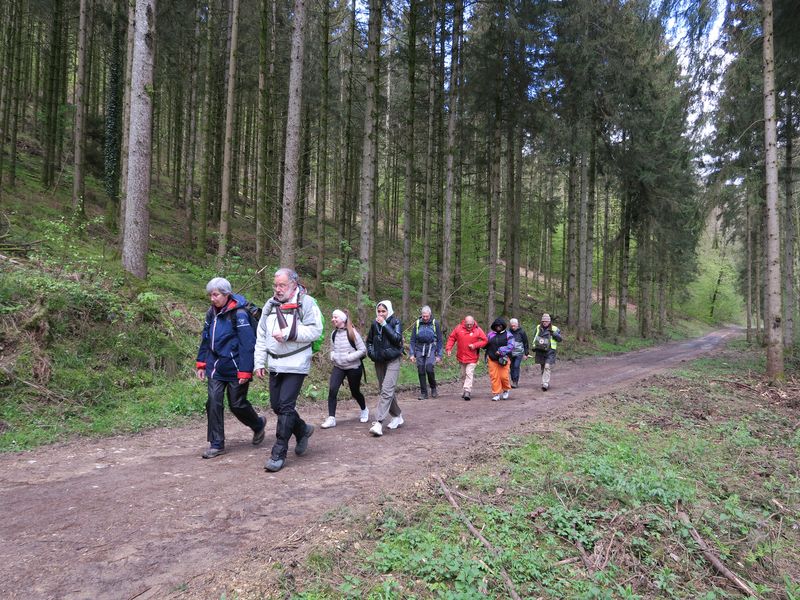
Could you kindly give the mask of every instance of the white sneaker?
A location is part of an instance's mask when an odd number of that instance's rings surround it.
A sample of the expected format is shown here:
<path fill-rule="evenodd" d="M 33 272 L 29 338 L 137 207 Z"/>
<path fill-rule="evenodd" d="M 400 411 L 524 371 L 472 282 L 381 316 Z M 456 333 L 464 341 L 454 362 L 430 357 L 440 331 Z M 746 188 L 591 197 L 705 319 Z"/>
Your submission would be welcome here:
<path fill-rule="evenodd" d="M 324 429 L 331 428 L 336 426 L 336 421 L 335 417 L 331 416 L 329 416 L 322 422 L 323 423 L 319 426 Z"/>
<path fill-rule="evenodd" d="M 394 417 L 387 426 L 388 428 L 393 430 L 404 424 L 404 420 L 401 414 L 398 416 Z"/>
<path fill-rule="evenodd" d="M 361 409 L 359 419 L 361 423 L 365 423 L 368 421 L 369 417 L 369 410 L 370 409 L 366 408 L 362 410 Z"/>
<path fill-rule="evenodd" d="M 376 421 L 375 421 L 369 431 L 373 436 L 378 437 L 383 435 L 382 426 L 380 422 Z"/>
<path fill-rule="evenodd" d="M 503 392 L 502 397 L 503 400 L 507 400 L 509 397 L 509 391 L 507 390 Z"/>
<path fill-rule="evenodd" d="M 492 401 L 499 401 L 500 399 L 500 395 L 493 395 L 492 397 Z"/>

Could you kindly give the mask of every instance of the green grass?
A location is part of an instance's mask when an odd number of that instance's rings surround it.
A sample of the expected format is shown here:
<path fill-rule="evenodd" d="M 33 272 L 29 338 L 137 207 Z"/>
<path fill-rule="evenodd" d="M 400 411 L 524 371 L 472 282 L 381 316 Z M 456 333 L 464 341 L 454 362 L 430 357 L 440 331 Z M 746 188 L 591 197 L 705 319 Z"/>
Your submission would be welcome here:
<path fill-rule="evenodd" d="M 508 598 L 500 572 L 506 571 L 521 598 L 738 598 L 733 587 L 713 571 L 676 513 L 685 510 L 696 529 L 725 564 L 751 585 L 761 597 L 796 598 L 800 583 L 800 520 L 800 487 L 796 400 L 754 377 L 747 377 L 747 369 L 758 349 L 743 354 L 739 343 L 721 355 L 689 363 L 680 373 L 652 377 L 646 384 L 598 399 L 593 411 L 584 418 L 542 423 L 543 431 L 506 440 L 505 450 L 496 458 L 476 447 L 477 467 L 445 477 L 465 516 L 497 551 L 492 553 L 467 531 L 463 519 L 438 491 L 435 480 L 427 492 L 380 502 L 379 508 L 361 521 L 351 515 L 342 516 L 349 538 L 313 552 L 307 563 L 293 569 L 295 586 L 291 598 Z M 580 545 L 594 568 L 590 572 L 580 558 Z"/>

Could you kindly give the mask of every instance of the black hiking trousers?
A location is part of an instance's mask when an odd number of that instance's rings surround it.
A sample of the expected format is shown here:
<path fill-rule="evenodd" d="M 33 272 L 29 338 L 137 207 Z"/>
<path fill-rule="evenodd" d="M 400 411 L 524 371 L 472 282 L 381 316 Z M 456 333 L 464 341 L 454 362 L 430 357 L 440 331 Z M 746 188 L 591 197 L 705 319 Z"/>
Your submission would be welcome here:
<path fill-rule="evenodd" d="M 271 452 L 271 459 L 276 460 L 285 460 L 287 454 L 289 441 L 293 434 L 298 441 L 305 435 L 306 424 L 296 410 L 296 403 L 306 374 L 269 372 L 270 405 L 273 411 L 277 416 L 276 433 L 276 440 Z"/>
<path fill-rule="evenodd" d="M 225 435 L 224 430 L 224 397 L 227 390 L 228 403 L 232 413 L 242 423 L 254 431 L 258 430 L 262 425 L 260 418 L 247 398 L 249 383 L 240 384 L 236 381 L 222 381 L 212 378 L 208 378 L 208 397 L 206 405 L 207 419 L 207 440 L 213 448 L 224 448 Z"/>

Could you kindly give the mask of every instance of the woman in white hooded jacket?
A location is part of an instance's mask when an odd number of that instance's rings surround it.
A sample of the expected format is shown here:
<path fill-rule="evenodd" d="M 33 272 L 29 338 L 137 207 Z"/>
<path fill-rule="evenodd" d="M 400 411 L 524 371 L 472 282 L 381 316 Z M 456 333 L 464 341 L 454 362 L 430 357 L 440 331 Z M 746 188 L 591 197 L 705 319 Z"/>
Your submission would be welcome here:
<path fill-rule="evenodd" d="M 333 364 L 329 382 L 328 407 L 329 416 L 321 423 L 321 428 L 326 429 L 336 426 L 336 412 L 338 392 L 345 378 L 347 378 L 351 394 L 360 407 L 360 422 L 367 423 L 369 416 L 369 411 L 366 405 L 365 398 L 360 389 L 363 373 L 363 359 L 366 355 L 366 346 L 360 334 L 354 328 L 347 312 L 338 309 L 333 311 L 332 318 L 334 329 L 331 335 L 331 347 L 330 358 Z"/>
<path fill-rule="evenodd" d="M 402 325 L 399 319 L 394 316 L 392 304 L 390 300 L 382 300 L 376 306 L 376 318 L 371 325 L 367 338 L 367 353 L 370 359 L 374 362 L 380 393 L 378 404 L 375 411 L 375 419 L 369 432 L 375 437 L 383 435 L 382 421 L 389 415 L 393 417 L 388 425 L 388 429 L 395 429 L 404 424 L 402 412 L 397 402 L 395 392 L 403 351 L 403 344 Z"/>

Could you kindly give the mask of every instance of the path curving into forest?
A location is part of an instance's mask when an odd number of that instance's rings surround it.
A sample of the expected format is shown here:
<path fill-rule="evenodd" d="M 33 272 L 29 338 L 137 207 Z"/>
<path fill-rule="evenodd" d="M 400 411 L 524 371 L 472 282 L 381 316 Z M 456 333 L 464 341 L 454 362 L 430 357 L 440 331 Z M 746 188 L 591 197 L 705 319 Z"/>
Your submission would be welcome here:
<path fill-rule="evenodd" d="M 300 459 L 290 452 L 286 467 L 276 475 L 264 472 L 263 464 L 272 442 L 269 433 L 261 449 L 250 446 L 250 433 L 226 413 L 228 453 L 212 461 L 199 458 L 205 443 L 205 421 L 199 420 L 188 426 L 95 440 L 84 439 L 21 453 L 0 455 L 0 505 L 4 508 L 0 534 L 0 597 L 34 599 L 162 598 L 194 579 L 234 562 L 237 556 L 256 546 L 274 547 L 307 524 L 354 498 L 369 499 L 404 489 L 427 474 L 433 461 L 440 463 L 464 454 L 473 444 L 492 439 L 543 416 L 551 416 L 587 398 L 626 386 L 705 354 L 742 332 L 738 329 L 722 329 L 702 337 L 620 355 L 558 362 L 550 392 L 540 392 L 533 370 L 523 370 L 522 384 L 507 401 L 491 402 L 486 377 L 477 379 L 472 402 L 463 402 L 459 385 L 442 386 L 439 399 L 419 402 L 411 391 L 398 398 L 407 424 L 379 439 L 367 434 L 368 424 L 358 423 L 356 403 L 340 403 L 337 428 L 315 431 L 308 453 Z M 324 411 L 305 408 L 300 412 L 313 423 L 321 422 Z M 268 427 L 271 432 L 276 421 L 270 414 Z"/>

